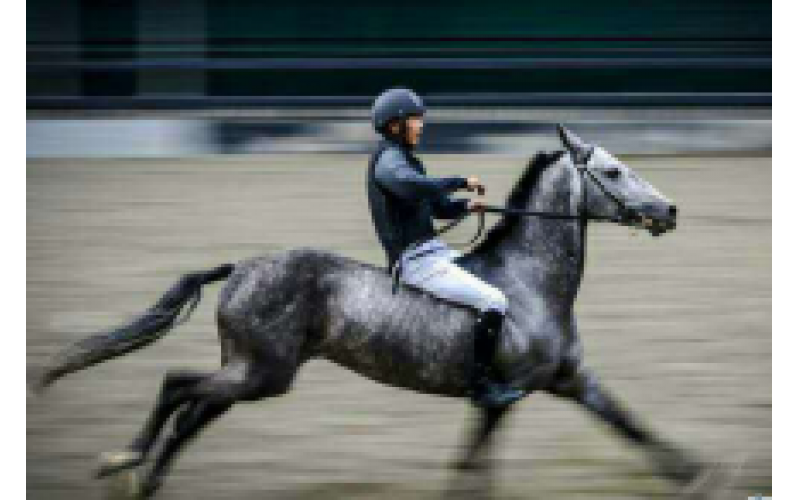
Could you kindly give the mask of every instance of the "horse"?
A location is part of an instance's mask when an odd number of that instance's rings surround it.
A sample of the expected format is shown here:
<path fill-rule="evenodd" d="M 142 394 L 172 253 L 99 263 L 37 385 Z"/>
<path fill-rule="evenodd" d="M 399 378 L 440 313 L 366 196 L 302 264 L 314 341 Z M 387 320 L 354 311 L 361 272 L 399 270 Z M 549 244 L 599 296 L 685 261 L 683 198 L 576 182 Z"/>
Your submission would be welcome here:
<path fill-rule="evenodd" d="M 205 427 L 237 404 L 285 395 L 302 365 L 313 358 L 323 358 L 380 383 L 444 397 L 466 398 L 473 361 L 472 325 L 478 312 L 403 285 L 394 295 L 388 270 L 315 248 L 298 248 L 184 275 L 155 305 L 127 324 L 86 338 L 61 351 L 47 364 L 35 385 L 40 390 L 65 375 L 148 345 L 186 319 L 200 299 L 200 290 L 208 283 L 224 280 L 216 312 L 221 352 L 221 368 L 216 372 L 170 371 L 165 375 L 156 403 L 141 430 L 125 450 L 101 455 L 98 478 L 150 463 L 149 471 L 140 478 L 140 493 L 147 497 L 158 490 L 180 450 Z M 631 169 L 601 147 L 586 142 L 561 125 L 557 131 L 564 149 L 536 153 L 506 199 L 506 212 L 473 249 L 457 257 L 458 264 L 504 292 L 510 304 L 496 360 L 507 382 L 529 394 L 541 392 L 574 401 L 644 450 L 662 476 L 684 485 L 696 480 L 709 468 L 692 454 L 652 431 L 605 388 L 585 363 L 574 309 L 584 269 L 588 223 L 595 219 L 614 222 L 658 236 L 677 228 L 677 207 Z M 480 417 L 464 452 L 453 463 L 459 470 L 480 467 L 495 430 L 514 405 L 497 408 L 479 408 Z M 174 425 L 166 432 L 167 421 L 174 416 Z"/>

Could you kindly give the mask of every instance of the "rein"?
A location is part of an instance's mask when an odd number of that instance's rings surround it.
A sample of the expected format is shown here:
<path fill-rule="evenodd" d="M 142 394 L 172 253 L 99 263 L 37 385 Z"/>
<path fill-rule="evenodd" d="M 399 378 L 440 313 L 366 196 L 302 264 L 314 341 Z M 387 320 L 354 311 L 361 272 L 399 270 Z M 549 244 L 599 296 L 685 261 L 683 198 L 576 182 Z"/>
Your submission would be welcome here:
<path fill-rule="evenodd" d="M 540 218 L 554 220 L 576 220 L 585 223 L 590 221 L 620 223 L 629 220 L 641 220 L 640 216 L 606 188 L 605 186 L 585 164 L 577 167 L 581 175 L 581 206 L 577 214 L 562 213 L 487 205 L 484 209 L 477 212 L 479 223 L 476 233 L 466 244 L 460 245 L 464 247 L 472 245 L 482 234 L 485 227 L 485 214 L 489 213 Z M 621 209 L 624 215 L 618 216 L 610 216 L 590 215 L 586 210 L 586 175 L 590 178 L 605 196 L 617 204 Z M 454 228 L 470 216 L 474 212 L 468 212 L 435 231 L 437 237 Z"/>
<path fill-rule="evenodd" d="M 467 212 L 434 231 L 435 238 L 453 229 L 474 213 L 477 213 L 479 221 L 477 231 L 467 243 L 455 246 L 462 247 L 468 247 L 477 241 L 483 233 L 485 226 L 485 213 L 532 217 L 537 217 L 542 219 L 580 221 L 581 256 L 579 267 L 582 275 L 585 262 L 587 225 L 589 221 L 608 222 L 619 223 L 629 221 L 641 221 L 642 217 L 606 188 L 603 184 L 588 167 L 589 153 L 577 168 L 580 174 L 581 184 L 581 204 L 577 214 L 562 213 L 486 205 L 483 209 L 476 212 Z M 590 215 L 587 210 L 587 175 L 606 197 L 616 203 L 620 208 L 623 215 L 615 216 Z M 391 271 L 392 277 L 392 294 L 396 293 L 399 286 L 399 275 L 402 271 L 399 259 Z M 409 245 L 407 249 L 414 247 L 423 242 L 419 241 Z M 424 252 L 414 257 L 420 257 L 428 252 Z"/>

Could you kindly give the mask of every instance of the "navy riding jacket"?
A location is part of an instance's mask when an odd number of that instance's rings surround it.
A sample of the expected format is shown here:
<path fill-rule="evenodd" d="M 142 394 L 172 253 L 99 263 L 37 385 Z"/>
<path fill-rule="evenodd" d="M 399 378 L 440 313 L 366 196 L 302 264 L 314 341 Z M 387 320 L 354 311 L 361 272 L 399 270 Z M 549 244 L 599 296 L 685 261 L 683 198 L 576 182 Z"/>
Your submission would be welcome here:
<path fill-rule="evenodd" d="M 404 249 L 413 243 L 419 243 L 435 237 L 433 219 L 453 219 L 468 212 L 468 199 L 453 199 L 449 197 L 450 193 L 467 187 L 467 179 L 459 176 L 438 178 L 428 177 L 421 161 L 413 155 L 410 148 L 388 140 L 383 140 L 370 160 L 367 178 L 368 199 L 373 223 L 386 254 L 389 268 L 393 266 Z"/>

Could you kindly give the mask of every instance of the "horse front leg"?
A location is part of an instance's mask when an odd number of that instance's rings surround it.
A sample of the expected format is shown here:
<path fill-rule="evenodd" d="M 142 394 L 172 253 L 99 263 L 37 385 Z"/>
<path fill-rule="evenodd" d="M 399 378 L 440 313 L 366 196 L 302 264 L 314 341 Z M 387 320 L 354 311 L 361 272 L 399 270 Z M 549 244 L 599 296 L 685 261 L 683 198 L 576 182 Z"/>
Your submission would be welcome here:
<path fill-rule="evenodd" d="M 706 468 L 704 464 L 676 446 L 662 439 L 649 429 L 602 386 L 593 374 L 585 370 L 581 370 L 559 380 L 547 390 L 552 394 L 573 400 L 602 420 L 631 442 L 643 447 L 663 475 L 676 482 L 685 484 L 696 479 Z"/>
<path fill-rule="evenodd" d="M 492 438 L 504 418 L 509 412 L 512 405 L 493 408 L 481 408 L 479 416 L 469 431 L 465 448 L 461 455 L 454 463 L 454 468 L 462 470 L 467 470 L 479 468 L 485 466 L 491 447 Z"/>
<path fill-rule="evenodd" d="M 459 499 L 468 498 L 476 500 L 494 498 L 494 478 L 491 461 L 492 440 L 505 417 L 509 413 L 512 405 L 503 407 L 487 408 L 481 408 L 478 414 L 468 427 L 463 448 L 459 450 L 459 455 L 452 465 L 458 472 L 452 479 L 444 495 L 445 499 Z"/>

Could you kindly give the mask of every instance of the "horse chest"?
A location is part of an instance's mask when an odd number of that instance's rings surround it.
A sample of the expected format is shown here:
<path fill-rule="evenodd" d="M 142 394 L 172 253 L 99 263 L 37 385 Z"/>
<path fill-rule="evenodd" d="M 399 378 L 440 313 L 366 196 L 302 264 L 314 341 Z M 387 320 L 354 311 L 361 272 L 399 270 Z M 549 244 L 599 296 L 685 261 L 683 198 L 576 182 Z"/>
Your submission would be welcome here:
<path fill-rule="evenodd" d="M 540 316 L 536 322 L 529 319 L 517 320 L 509 318 L 509 328 L 504 333 L 504 337 L 500 351 L 501 361 L 505 368 L 507 375 L 517 380 L 524 381 L 524 385 L 531 387 L 544 386 L 555 374 L 570 346 L 569 323 L 553 317 L 549 318 Z"/>

